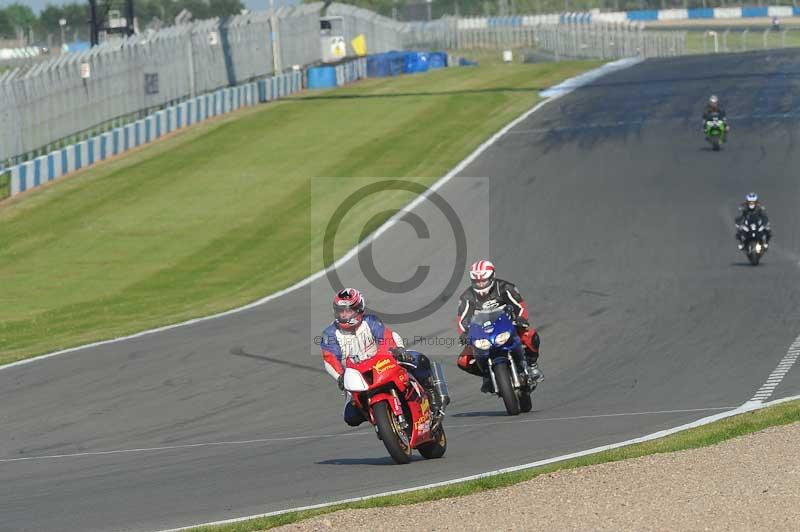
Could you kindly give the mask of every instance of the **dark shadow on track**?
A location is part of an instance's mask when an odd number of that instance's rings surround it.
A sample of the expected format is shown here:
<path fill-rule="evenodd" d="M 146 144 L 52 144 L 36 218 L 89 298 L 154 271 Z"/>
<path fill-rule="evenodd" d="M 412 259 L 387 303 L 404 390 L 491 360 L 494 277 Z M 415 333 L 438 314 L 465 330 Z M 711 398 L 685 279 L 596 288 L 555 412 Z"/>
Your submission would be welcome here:
<path fill-rule="evenodd" d="M 397 464 L 389 457 L 373 458 L 346 458 L 332 459 L 314 462 L 319 465 L 342 465 L 346 466 L 359 465 L 388 466 L 393 466 Z M 424 459 L 415 455 L 411 457 L 411 462 L 425 461 Z"/>
<path fill-rule="evenodd" d="M 466 412 L 459 413 L 451 415 L 450 417 L 457 418 L 487 417 L 511 417 L 504 411 L 497 410 L 499 411 L 488 411 Z"/>
<path fill-rule="evenodd" d="M 307 371 L 311 371 L 315 373 L 320 373 L 324 374 L 326 373 L 323 369 L 316 367 L 300 364 L 278 359 L 264 355 L 260 355 L 248 353 L 241 347 L 237 346 L 229 350 L 231 355 L 249 358 L 268 362 L 283 365 L 297 369 L 301 369 Z"/>

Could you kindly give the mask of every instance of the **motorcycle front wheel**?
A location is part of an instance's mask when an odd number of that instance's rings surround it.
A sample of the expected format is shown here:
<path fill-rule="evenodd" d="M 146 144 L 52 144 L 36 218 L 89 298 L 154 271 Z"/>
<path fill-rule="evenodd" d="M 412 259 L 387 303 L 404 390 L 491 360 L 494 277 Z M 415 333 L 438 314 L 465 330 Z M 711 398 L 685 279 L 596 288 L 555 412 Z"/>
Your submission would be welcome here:
<path fill-rule="evenodd" d="M 499 394 L 503 400 L 507 413 L 512 416 L 520 414 L 520 405 L 515 391 L 512 385 L 511 375 L 510 370 L 507 364 L 498 364 L 491 367 L 495 374 Z"/>
<path fill-rule="evenodd" d="M 412 453 L 408 436 L 400 425 L 396 417 L 384 400 L 373 406 L 373 413 L 379 436 L 391 457 L 397 464 L 406 464 L 410 462 Z"/>

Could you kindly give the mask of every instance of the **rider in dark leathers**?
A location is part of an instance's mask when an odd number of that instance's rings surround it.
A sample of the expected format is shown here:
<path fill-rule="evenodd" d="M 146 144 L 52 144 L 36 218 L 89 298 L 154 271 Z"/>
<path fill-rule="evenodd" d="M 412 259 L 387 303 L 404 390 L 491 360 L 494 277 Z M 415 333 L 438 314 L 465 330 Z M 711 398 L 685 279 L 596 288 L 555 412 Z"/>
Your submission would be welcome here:
<path fill-rule="evenodd" d="M 494 266 L 489 260 L 482 260 L 473 264 L 470 269 L 471 286 L 460 295 L 457 323 L 463 349 L 458 359 L 459 368 L 469 373 L 483 376 L 482 392 L 492 393 L 491 377 L 482 370 L 476 363 L 472 349 L 467 337 L 470 322 L 474 313 L 486 304 L 504 304 L 510 311 L 524 348 L 524 353 L 537 381 L 541 381 L 544 377 L 538 365 L 540 337 L 528 321 L 528 310 L 525 302 L 515 285 L 512 283 L 495 277 Z"/>
<path fill-rule="evenodd" d="M 738 213 L 735 219 L 735 225 L 737 230 L 735 236 L 738 242 L 739 249 L 743 250 L 747 237 L 747 231 L 744 222 L 754 216 L 760 219 L 764 226 L 766 226 L 765 233 L 765 247 L 769 247 L 769 242 L 772 236 L 771 228 L 765 207 L 759 202 L 759 198 L 756 193 L 752 192 L 747 194 L 744 202 L 740 204 Z"/>

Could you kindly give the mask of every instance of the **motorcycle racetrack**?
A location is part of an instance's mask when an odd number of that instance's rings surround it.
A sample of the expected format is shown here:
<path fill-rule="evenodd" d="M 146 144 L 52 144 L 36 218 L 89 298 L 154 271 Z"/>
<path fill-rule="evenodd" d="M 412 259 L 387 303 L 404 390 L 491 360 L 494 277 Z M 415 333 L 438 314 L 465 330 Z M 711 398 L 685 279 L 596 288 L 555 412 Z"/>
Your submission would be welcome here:
<path fill-rule="evenodd" d="M 444 459 L 395 466 L 369 426 L 351 429 L 341 421 L 343 398 L 324 370 L 314 340 L 330 314 L 330 285 L 326 277 L 251 309 L 210 320 L 0 370 L 1 437 L 0 442 L 0 531 L 157 530 L 237 517 L 426 484 L 538 460 L 643 435 L 737 407 L 754 396 L 800 332 L 800 240 L 798 236 L 798 122 L 800 115 L 800 60 L 794 50 L 648 61 L 608 76 L 549 103 L 519 123 L 438 191 L 461 221 L 469 241 L 467 260 L 492 256 L 502 278 L 516 282 L 532 309 L 531 321 L 542 333 L 541 366 L 547 377 L 534 396 L 534 412 L 506 417 L 500 399 L 479 393 L 480 380 L 455 368 L 456 348 L 445 341 L 454 335 L 457 296 L 466 281 L 440 295 L 442 306 L 426 316 L 394 327 L 405 337 L 425 337 L 419 348 L 444 365 L 453 402 L 444 423 L 450 444 Z M 434 205 L 424 202 L 413 212 L 428 225 L 426 238 L 412 222 L 393 225 L 371 247 L 382 277 L 396 281 L 409 278 L 420 265 L 430 265 L 429 282 L 443 286 L 451 275 L 458 242 Z M 758 191 L 770 214 L 775 238 L 761 265 L 753 268 L 735 246 L 733 220 L 737 203 L 751 190 Z M 700 114 L 710 93 L 718 94 L 730 117 L 731 140 L 717 153 L 702 141 Z M 402 313 L 423 306 L 428 292 L 406 297 L 365 290 L 369 307 Z M 350 260 L 336 271 L 345 284 L 362 287 L 372 282 L 357 260 Z M 794 369 L 775 388 L 771 398 L 800 394 L 800 371 Z"/>

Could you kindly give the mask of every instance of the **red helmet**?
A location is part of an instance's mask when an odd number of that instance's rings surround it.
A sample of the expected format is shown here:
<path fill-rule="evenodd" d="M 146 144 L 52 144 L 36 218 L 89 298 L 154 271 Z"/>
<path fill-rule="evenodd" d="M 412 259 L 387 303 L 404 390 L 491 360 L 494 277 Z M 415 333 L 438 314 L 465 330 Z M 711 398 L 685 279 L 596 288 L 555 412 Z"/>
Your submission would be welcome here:
<path fill-rule="evenodd" d="M 495 278 L 495 268 L 492 262 L 488 260 L 479 260 L 471 265 L 469 272 L 473 290 L 479 295 L 484 296 L 489 293 L 494 284 Z"/>
<path fill-rule="evenodd" d="M 334 298 L 333 303 L 333 308 L 336 326 L 341 330 L 354 331 L 360 325 L 363 320 L 365 309 L 365 300 L 359 291 L 353 288 L 345 288 L 338 292 Z"/>

